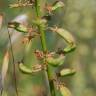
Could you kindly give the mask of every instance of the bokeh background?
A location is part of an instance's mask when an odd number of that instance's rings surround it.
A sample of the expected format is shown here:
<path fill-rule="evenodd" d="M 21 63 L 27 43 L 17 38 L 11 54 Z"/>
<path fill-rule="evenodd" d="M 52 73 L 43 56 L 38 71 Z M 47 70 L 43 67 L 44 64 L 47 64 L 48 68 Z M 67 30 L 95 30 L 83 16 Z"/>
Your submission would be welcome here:
<path fill-rule="evenodd" d="M 74 36 L 77 44 L 77 50 L 67 55 L 65 61 L 63 68 L 68 68 L 66 67 L 75 68 L 77 72 L 74 76 L 70 77 L 67 77 L 62 79 L 65 83 L 65 84 L 71 91 L 73 95 L 74 96 L 96 96 L 96 0 L 61 0 L 64 2 L 65 6 L 62 10 L 57 10 L 52 17 L 52 20 L 48 22 L 50 26 L 57 25 L 66 29 Z M 27 20 L 22 21 L 27 23 L 25 24 L 29 24 L 33 23 L 31 21 L 34 17 L 34 11 L 31 7 L 27 8 L 26 7 L 13 9 L 12 9 L 7 6 L 11 3 L 15 3 L 17 1 L 15 0 L 0 0 L 0 13 L 4 13 L 3 25 L 1 29 L 0 30 L 0 71 L 1 69 L 2 63 L 5 51 L 10 47 L 7 28 L 7 23 L 17 18 L 18 16 L 22 15 L 26 16 L 24 17 L 25 19 L 27 15 Z M 17 67 L 16 71 L 17 83 L 19 94 L 21 96 L 48 96 L 47 91 L 48 93 L 48 88 L 46 84 L 46 81 L 44 77 L 44 73 L 42 72 L 37 73 L 33 76 L 23 74 L 19 71 Z M 32 64 L 37 63 L 38 63 L 33 53 L 35 49 L 41 49 L 40 42 L 41 41 L 37 39 L 39 38 L 34 39 L 32 43 L 26 48 L 25 49 L 25 45 L 23 45 L 21 41 L 22 40 L 22 36 L 21 32 L 20 34 L 14 31 L 15 30 L 10 30 L 12 39 L 12 42 L 15 59 L 15 63 L 19 61 L 23 58 L 26 66 L 32 66 Z M 14 82 L 13 75 L 13 64 L 11 60 L 10 61 L 9 67 L 4 88 L 7 93 L 8 96 L 15 96 Z M 47 31 L 46 36 L 48 49 L 51 51 L 59 47 L 63 47 L 66 43 L 61 39 L 57 35 Z M 42 4 L 47 1 L 45 0 L 40 0 L 42 1 L 41 5 Z M 48 0 L 50 3 L 56 1 L 54 0 Z"/>

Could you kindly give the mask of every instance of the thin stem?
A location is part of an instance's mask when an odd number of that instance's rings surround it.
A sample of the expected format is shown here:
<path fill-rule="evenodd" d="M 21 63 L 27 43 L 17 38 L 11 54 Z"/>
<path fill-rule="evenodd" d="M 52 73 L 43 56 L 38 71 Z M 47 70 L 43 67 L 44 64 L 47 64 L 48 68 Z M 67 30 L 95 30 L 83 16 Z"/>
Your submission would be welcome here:
<path fill-rule="evenodd" d="M 44 32 L 42 27 L 40 26 L 38 26 L 39 30 L 41 34 L 41 38 L 40 36 L 41 40 L 42 48 L 45 53 L 47 52 L 47 49 L 45 37 L 45 32 Z"/>
<path fill-rule="evenodd" d="M 12 57 L 13 67 L 13 71 L 14 81 L 15 85 L 16 95 L 19 96 L 18 94 L 17 85 L 16 74 L 15 61 L 13 51 L 11 40 L 10 32 L 9 31 L 7 27 L 9 39 L 11 51 Z"/>
<path fill-rule="evenodd" d="M 50 85 L 50 89 L 51 93 L 52 96 L 56 96 L 54 88 L 54 81 L 52 80 L 49 81 Z"/>
<path fill-rule="evenodd" d="M 43 51 L 46 52 L 47 50 L 46 42 L 45 37 L 45 33 L 42 26 L 40 25 L 38 25 L 38 30 L 40 31 L 41 37 L 41 42 Z M 41 13 L 40 10 L 40 0 L 35 0 L 35 6 L 37 18 L 40 18 Z"/>
<path fill-rule="evenodd" d="M 46 41 L 44 29 L 42 26 L 43 25 L 38 25 L 38 29 L 41 35 L 41 37 L 40 37 L 43 51 L 45 53 L 44 64 L 46 64 L 46 56 L 47 50 Z M 49 81 L 48 84 L 49 82 L 51 96 L 57 96 L 55 94 L 54 81 L 49 78 L 51 78 L 49 74 L 51 74 L 49 70 L 48 71 L 48 66 L 46 72 L 47 73 L 48 81 Z M 40 0 L 35 0 L 35 6 L 37 18 L 40 18 L 41 13 L 40 10 Z"/>
<path fill-rule="evenodd" d="M 47 73 L 49 81 L 50 89 L 51 96 L 56 96 L 55 90 L 54 81 L 56 79 L 53 68 L 49 65 L 47 67 Z"/>
<path fill-rule="evenodd" d="M 40 15 L 40 0 L 35 0 L 35 4 L 36 14 L 38 18 Z"/>

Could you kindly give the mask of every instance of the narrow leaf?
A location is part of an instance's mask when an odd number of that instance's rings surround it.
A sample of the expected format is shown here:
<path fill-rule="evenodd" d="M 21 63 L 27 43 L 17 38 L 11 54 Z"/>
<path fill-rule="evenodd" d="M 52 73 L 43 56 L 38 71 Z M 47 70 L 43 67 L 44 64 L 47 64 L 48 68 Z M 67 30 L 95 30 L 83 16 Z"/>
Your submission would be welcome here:
<path fill-rule="evenodd" d="M 0 28 L 1 30 L 3 20 L 3 16 L 4 15 L 0 14 Z"/>
<path fill-rule="evenodd" d="M 8 68 L 9 58 L 9 54 L 8 50 L 5 54 L 3 61 L 1 74 L 2 82 L 3 85 L 4 83 L 4 81 L 7 74 Z"/>

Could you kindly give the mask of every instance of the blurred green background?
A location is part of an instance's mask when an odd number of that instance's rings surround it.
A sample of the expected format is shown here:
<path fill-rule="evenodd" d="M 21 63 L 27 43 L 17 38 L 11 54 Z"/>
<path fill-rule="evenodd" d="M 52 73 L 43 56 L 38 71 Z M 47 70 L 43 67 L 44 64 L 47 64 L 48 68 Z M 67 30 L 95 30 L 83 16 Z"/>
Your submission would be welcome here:
<path fill-rule="evenodd" d="M 66 86 L 70 89 L 73 95 L 74 96 L 96 96 L 96 0 L 62 0 L 65 4 L 64 8 L 60 10 L 57 10 L 52 17 L 52 19 L 49 23 L 50 26 L 55 25 L 57 25 L 66 29 L 75 37 L 77 45 L 77 49 L 73 52 L 67 55 L 65 61 L 65 63 L 63 67 L 67 68 L 67 67 L 74 68 L 75 68 L 77 72 L 74 76 L 65 78 L 63 78 L 63 82 L 64 81 Z M 4 54 L 8 47 L 9 42 L 7 30 L 7 22 L 11 21 L 18 16 L 23 14 L 28 16 L 28 20 L 27 18 L 27 23 L 32 24 L 31 19 L 35 18 L 34 17 L 34 12 L 31 7 L 27 8 L 10 9 L 8 6 L 10 3 L 14 3 L 17 1 L 15 0 L 0 0 L 0 13 L 3 13 L 4 15 L 3 25 L 0 31 L 0 70 L 1 68 Z M 17 75 L 17 83 L 18 89 L 20 96 L 46 96 L 49 94 L 45 94 L 48 92 L 48 86 L 46 85 L 46 81 L 44 77 L 44 73 L 42 72 L 36 73 L 36 75 L 32 76 L 23 74 L 17 69 L 16 73 Z M 15 59 L 15 63 L 16 62 L 20 61 L 24 56 L 24 61 L 27 67 L 28 66 L 32 66 L 32 64 L 37 63 L 36 58 L 33 53 L 34 49 L 41 49 L 40 42 L 37 38 L 33 40 L 33 41 L 30 45 L 26 50 L 26 52 L 24 52 L 24 48 L 25 46 L 21 43 L 22 37 L 23 36 L 19 34 L 13 30 L 11 30 L 10 29 L 13 42 L 13 47 Z M 62 41 L 57 35 L 47 31 L 46 36 L 48 49 L 51 51 L 59 47 L 63 47 L 63 44 L 65 47 L 65 42 Z M 12 73 L 13 71 L 13 65 L 11 61 L 10 62 L 9 67 L 4 88 L 9 96 L 15 96 L 14 81 Z M 48 0 L 48 2 L 53 2 L 56 0 Z M 40 0 L 43 2 L 42 4 L 46 1 L 44 0 Z"/>

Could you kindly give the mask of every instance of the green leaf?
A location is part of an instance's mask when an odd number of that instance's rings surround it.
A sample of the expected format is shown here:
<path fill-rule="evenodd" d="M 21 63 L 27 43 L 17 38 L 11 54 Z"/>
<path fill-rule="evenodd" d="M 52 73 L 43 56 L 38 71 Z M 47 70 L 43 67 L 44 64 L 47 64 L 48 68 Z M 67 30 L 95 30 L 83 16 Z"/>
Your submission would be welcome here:
<path fill-rule="evenodd" d="M 72 96 L 72 95 L 69 89 L 66 87 L 62 85 L 60 85 L 60 91 L 62 96 Z"/>
<path fill-rule="evenodd" d="M 52 57 L 49 57 L 46 59 L 47 63 L 55 67 L 63 64 L 64 62 L 64 60 L 65 56 L 61 55 L 60 56 L 56 58 Z"/>
<path fill-rule="evenodd" d="M 9 22 L 8 24 L 8 28 L 12 28 L 19 32 L 27 33 L 28 31 L 28 30 L 27 26 L 25 26 L 22 24 L 18 22 Z"/>
<path fill-rule="evenodd" d="M 69 68 L 65 69 L 62 69 L 60 72 L 60 76 L 68 76 L 73 75 L 77 72 L 73 69 L 67 69 Z"/>
<path fill-rule="evenodd" d="M 57 1 L 53 4 L 52 9 L 53 11 L 59 8 L 60 8 L 64 7 L 64 3 L 61 1 Z"/>

